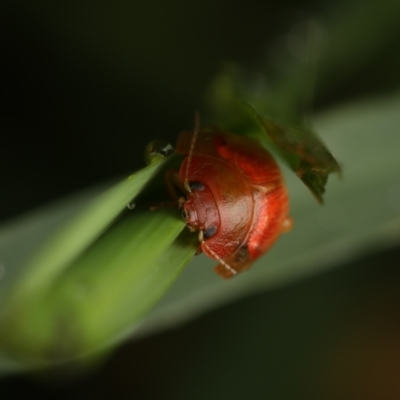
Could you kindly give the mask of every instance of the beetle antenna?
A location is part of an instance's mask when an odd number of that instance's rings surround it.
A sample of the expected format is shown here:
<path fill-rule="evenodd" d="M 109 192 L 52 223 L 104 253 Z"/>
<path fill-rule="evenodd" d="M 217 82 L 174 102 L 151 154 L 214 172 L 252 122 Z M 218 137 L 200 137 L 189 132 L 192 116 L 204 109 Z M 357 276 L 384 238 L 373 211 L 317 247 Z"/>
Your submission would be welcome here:
<path fill-rule="evenodd" d="M 195 123 L 194 130 L 190 147 L 188 155 L 188 160 L 187 162 L 185 176 L 184 185 L 188 192 L 191 192 L 191 189 L 188 183 L 188 179 L 189 169 L 190 164 L 193 153 L 194 148 L 200 128 L 200 117 L 199 112 L 195 111 Z"/>
<path fill-rule="evenodd" d="M 201 240 L 202 245 L 216 258 L 224 267 L 232 273 L 232 275 L 236 275 L 237 273 L 237 271 L 230 266 L 223 260 L 208 246 L 204 240 Z"/>

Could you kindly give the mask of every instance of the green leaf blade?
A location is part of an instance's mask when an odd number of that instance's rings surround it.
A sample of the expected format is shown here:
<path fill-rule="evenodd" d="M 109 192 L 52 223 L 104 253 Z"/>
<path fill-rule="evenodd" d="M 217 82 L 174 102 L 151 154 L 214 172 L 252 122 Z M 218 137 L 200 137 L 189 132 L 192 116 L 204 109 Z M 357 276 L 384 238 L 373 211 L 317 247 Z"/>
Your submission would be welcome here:
<path fill-rule="evenodd" d="M 319 203 L 323 203 L 323 196 L 329 175 L 334 172 L 341 175 L 341 168 L 336 160 L 328 149 L 314 132 L 300 125 L 295 128 L 277 123 L 271 119 L 262 116 L 252 107 L 248 105 L 259 124 L 272 143 L 279 154 L 295 173 L 310 190 Z"/>
<path fill-rule="evenodd" d="M 29 292 L 38 290 L 42 287 L 51 283 L 55 276 L 60 273 L 92 243 L 99 237 L 112 222 L 143 189 L 151 178 L 157 174 L 163 166 L 163 162 L 149 166 L 137 172 L 108 190 L 89 203 L 87 207 L 65 227 L 48 242 L 45 248 L 40 252 L 36 256 L 26 268 L 23 281 L 19 282 L 19 293 L 25 295 Z"/>
<path fill-rule="evenodd" d="M 185 224 L 176 214 L 165 210 L 151 212 L 147 210 L 138 210 L 120 221 L 109 230 L 53 282 L 49 290 L 36 293 L 26 301 L 13 303 L 12 313 L 2 320 L 0 339 L 1 348 L 32 367 L 44 366 L 48 364 L 62 362 L 107 348 L 123 336 L 131 324 L 138 323 L 143 314 L 149 310 L 164 293 L 189 261 L 196 250 L 191 235 L 189 241 L 186 235 L 180 235 Z"/>
<path fill-rule="evenodd" d="M 141 200 L 135 209 L 127 210 L 126 205 L 142 192 L 153 178 L 162 174 L 167 164 L 162 162 L 148 166 L 94 198 L 56 233 L 44 240 L 39 251 L 23 265 L 16 265 L 19 272 L 16 278 L 2 282 L 7 291 L 2 293 L 2 314 L 0 318 L 0 354 L 12 363 L 19 360 L 29 368 L 53 364 L 88 354 L 112 344 L 132 323 L 137 323 L 142 315 L 151 308 L 167 289 L 196 251 L 191 235 L 188 243 L 181 233 L 185 225 L 178 212 L 171 208 L 150 211 L 150 207 Z"/>

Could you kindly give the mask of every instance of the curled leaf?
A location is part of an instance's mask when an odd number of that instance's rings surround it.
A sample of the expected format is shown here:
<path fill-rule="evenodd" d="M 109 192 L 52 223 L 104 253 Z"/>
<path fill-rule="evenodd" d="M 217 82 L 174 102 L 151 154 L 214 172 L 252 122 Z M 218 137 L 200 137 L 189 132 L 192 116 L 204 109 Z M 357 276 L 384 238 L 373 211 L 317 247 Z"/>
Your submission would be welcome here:
<path fill-rule="evenodd" d="M 254 114 L 258 122 L 279 153 L 296 174 L 310 190 L 317 200 L 323 204 L 323 195 L 329 174 L 335 172 L 341 175 L 341 169 L 338 163 L 331 153 L 314 132 L 308 129 L 301 127 L 296 128 L 285 126 L 275 122 L 271 119 L 260 116 L 254 108 L 249 105 L 248 106 Z"/>

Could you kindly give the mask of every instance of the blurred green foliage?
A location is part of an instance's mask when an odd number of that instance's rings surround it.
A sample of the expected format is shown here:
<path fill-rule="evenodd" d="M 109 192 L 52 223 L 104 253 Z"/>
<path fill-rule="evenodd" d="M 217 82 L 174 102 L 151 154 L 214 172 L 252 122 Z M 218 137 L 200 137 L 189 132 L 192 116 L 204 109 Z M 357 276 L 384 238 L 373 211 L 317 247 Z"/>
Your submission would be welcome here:
<path fill-rule="evenodd" d="M 19 315 L 3 303 L 19 282 L 24 282 L 14 304 L 26 295 L 25 285 L 41 283 L 41 275 L 15 274 L 10 271 L 30 264 L 35 250 L 49 237 L 79 215 L 86 215 L 101 190 L 86 193 L 3 225 L 0 231 L 0 288 L 2 332 L 2 366 L 4 373 L 54 362 L 116 344 L 133 333 L 139 336 L 175 325 L 246 294 L 277 287 L 368 252 L 399 242 L 399 192 L 398 186 L 399 78 L 400 2 L 393 0 L 328 4 L 315 2 L 299 7 L 297 3 L 241 2 L 174 2 L 118 2 L 112 5 L 104 1 L 91 3 L 41 1 L 27 4 L 5 1 L 1 22 L 7 80 L 4 92 L 9 97 L 2 111 L 3 131 L 11 134 L 1 176 L 7 187 L 1 197 L 3 220 L 58 196 L 142 166 L 141 153 L 146 142 L 160 136 L 173 142 L 178 130 L 192 126 L 192 116 L 210 82 L 215 81 L 206 98 L 204 121 L 253 134 L 254 125 L 248 125 L 220 99 L 234 99 L 238 94 L 214 90 L 227 76 L 221 74 L 220 61 L 243 60 L 240 68 L 234 63 L 231 67 L 246 98 L 261 114 L 313 125 L 344 168 L 344 180 L 329 182 L 326 205 L 319 209 L 306 191 L 288 174 L 295 228 L 250 272 L 228 283 L 220 281 L 211 273 L 210 261 L 198 257 L 182 274 L 164 298 L 146 318 L 137 320 L 162 292 L 146 289 L 151 281 L 130 294 L 129 281 L 136 271 L 126 266 L 133 260 L 158 260 L 152 267 L 174 278 L 182 266 L 165 262 L 178 251 L 183 260 L 193 253 L 192 237 L 178 235 L 184 225 L 173 212 L 157 213 L 137 227 L 142 211 L 125 212 L 113 228 L 101 237 L 93 236 L 98 252 L 89 247 L 83 256 L 93 260 L 84 264 L 74 256 L 68 272 L 57 273 L 57 281 L 43 279 L 49 289 L 26 302 Z M 309 281 L 310 298 L 305 293 L 296 310 L 297 297 L 287 287 L 286 301 L 291 305 L 285 308 L 276 292 L 253 298 L 249 309 L 239 303 L 212 319 L 181 333 L 192 336 L 185 342 L 189 350 L 181 362 L 187 366 L 185 385 L 171 377 L 176 398 L 193 398 L 193 390 L 202 398 L 225 395 L 254 398 L 293 396 L 306 386 L 304 398 L 321 398 L 329 391 L 331 398 L 380 398 L 377 393 L 342 383 L 362 370 L 360 362 L 339 376 L 340 358 L 332 368 L 340 385 L 324 380 L 326 388 L 311 390 L 313 380 L 305 373 L 294 384 L 289 375 L 316 353 L 325 343 L 301 340 L 307 336 L 315 338 L 314 326 L 328 329 L 351 296 L 333 297 L 338 303 L 325 312 L 317 309 L 324 296 L 318 289 L 323 277 Z M 255 354 L 271 355 L 274 335 L 268 336 L 267 325 L 277 323 L 275 336 L 283 338 L 268 368 Z M 364 331 L 358 326 L 353 329 L 353 342 L 344 335 L 341 357 L 350 357 Z M 108 249 L 124 260 L 113 269 L 97 267 L 100 259 L 110 264 Z M 206 349 L 202 360 L 191 358 L 190 348 L 201 342 Z M 205 384 L 200 378 L 211 361 L 215 377 Z M 132 196 L 110 208 L 115 218 Z M 196 341 L 203 329 L 214 332 L 205 342 Z M 181 341 L 177 338 L 169 357 L 173 359 Z M 277 301 L 275 320 L 267 312 Z M 398 398 L 394 387 L 393 396 L 382 390 L 382 398 Z M 246 364 L 246 373 L 239 380 L 241 362 Z M 315 103 L 316 117 L 310 118 L 311 103 Z M 143 353 L 137 364 L 144 363 L 150 355 Z M 365 96 L 380 95 L 380 99 L 364 101 Z M 297 315 L 304 316 L 304 323 L 294 324 Z M 367 359 L 371 366 L 380 354 L 378 346 L 375 358 Z M 290 352 L 297 339 L 299 352 Z M 323 109 L 336 103 L 336 107 L 325 113 Z M 137 240 L 142 244 L 125 252 Z M 149 298 L 146 305 L 139 304 L 141 298 Z M 158 280 L 164 291 L 167 281 Z M 399 371 L 394 362 L 390 373 Z M 162 366 L 162 361 L 146 348 Z M 300 304 L 310 312 L 303 314 Z M 284 319 L 287 312 L 293 320 Z M 268 47 L 269 57 L 262 49 Z"/>

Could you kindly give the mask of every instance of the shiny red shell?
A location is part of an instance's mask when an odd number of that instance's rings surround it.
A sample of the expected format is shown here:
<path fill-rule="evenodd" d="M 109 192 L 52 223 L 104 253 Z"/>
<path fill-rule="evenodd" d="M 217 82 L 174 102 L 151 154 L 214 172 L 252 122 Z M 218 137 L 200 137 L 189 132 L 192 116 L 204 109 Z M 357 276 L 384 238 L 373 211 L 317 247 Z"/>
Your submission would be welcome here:
<path fill-rule="evenodd" d="M 200 249 L 208 256 L 220 262 L 215 268 L 216 273 L 222 277 L 228 278 L 243 270 L 248 269 L 254 261 L 268 250 L 282 232 L 288 231 L 291 226 L 291 220 L 288 216 L 289 208 L 288 194 L 279 168 L 270 153 L 256 142 L 246 137 L 224 132 L 215 128 L 201 129 L 194 139 L 194 132 L 182 132 L 178 139 L 176 151 L 181 154 L 188 155 L 182 162 L 176 182 L 186 193 L 186 197 L 179 199 L 187 225 L 191 231 L 199 231 Z"/>

